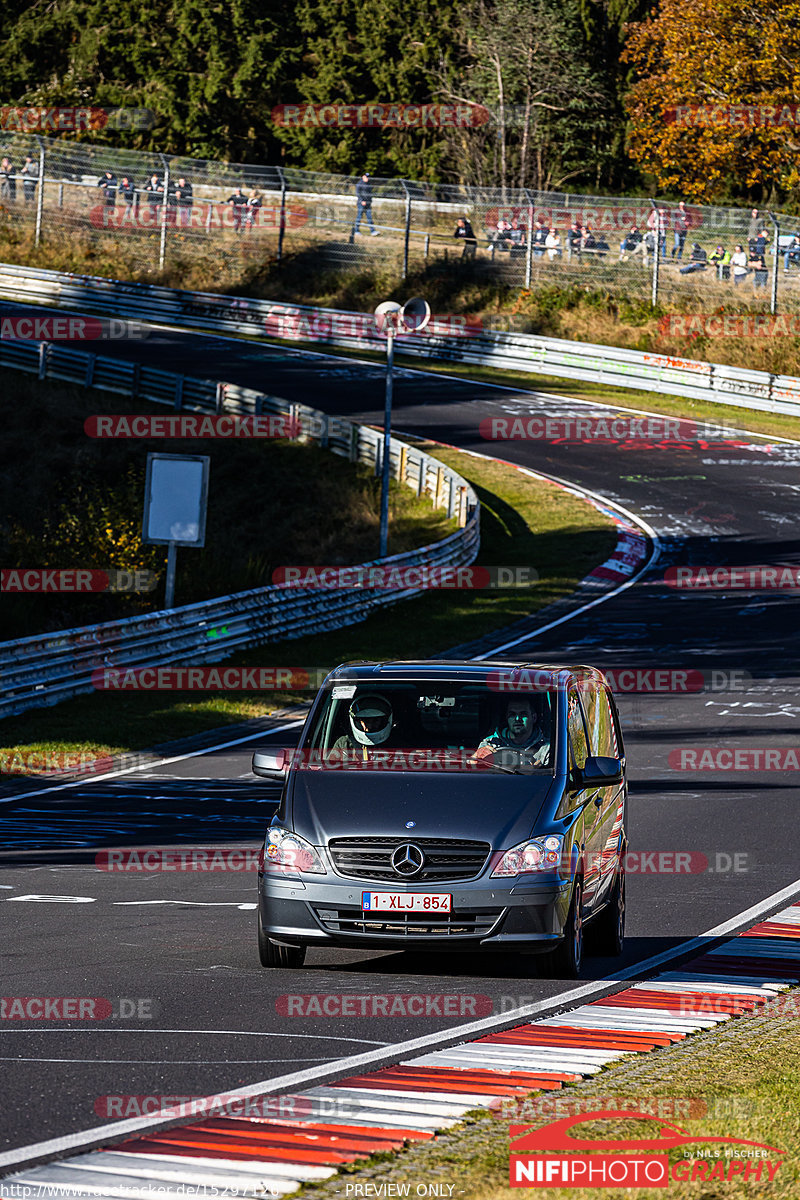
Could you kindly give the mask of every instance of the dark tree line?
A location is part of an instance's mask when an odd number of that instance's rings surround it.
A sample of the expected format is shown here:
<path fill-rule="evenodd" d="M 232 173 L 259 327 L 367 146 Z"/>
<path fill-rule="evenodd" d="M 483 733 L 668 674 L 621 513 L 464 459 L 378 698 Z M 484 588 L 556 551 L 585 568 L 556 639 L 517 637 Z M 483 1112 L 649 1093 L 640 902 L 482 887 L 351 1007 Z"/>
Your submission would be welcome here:
<path fill-rule="evenodd" d="M 635 169 L 627 156 L 624 101 L 631 71 L 620 62 L 625 23 L 643 16 L 652 0 L 408 0 L 400 6 L 372 0 L 159 0 L 40 0 L 33 5 L 7 0 L 0 42 L 0 71 L 6 104 L 55 104 L 150 108 L 158 115 L 155 126 L 147 131 L 94 135 L 125 146 L 241 162 L 261 162 L 351 174 L 363 170 L 408 178 L 560 190 L 620 190 L 636 181 Z M 490 119 L 471 128 L 423 129 L 285 128 L 272 122 L 273 106 L 300 101 L 311 103 L 470 103 L 485 106 Z"/>

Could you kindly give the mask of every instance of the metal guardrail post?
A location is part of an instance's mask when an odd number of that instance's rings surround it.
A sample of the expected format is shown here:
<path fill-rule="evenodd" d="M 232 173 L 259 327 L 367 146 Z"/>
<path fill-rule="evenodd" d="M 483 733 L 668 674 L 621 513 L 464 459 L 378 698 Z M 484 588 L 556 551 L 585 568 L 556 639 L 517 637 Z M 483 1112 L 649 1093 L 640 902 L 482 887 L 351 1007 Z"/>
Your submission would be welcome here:
<path fill-rule="evenodd" d="M 45 143 L 41 137 L 35 136 L 39 147 L 39 174 L 36 212 L 35 235 L 35 247 L 40 246 L 43 213 L 44 190 L 45 184 Z"/>
<path fill-rule="evenodd" d="M 224 412 L 225 396 L 227 385 L 222 382 L 217 382 L 215 394 L 215 413 L 218 415 Z"/>
<path fill-rule="evenodd" d="M 405 220 L 404 243 L 402 275 L 403 280 L 407 279 L 408 271 L 409 250 L 411 215 L 411 194 L 404 179 L 400 181 L 405 193 Z"/>
<path fill-rule="evenodd" d="M 38 379 L 42 380 L 46 379 L 49 354 L 49 344 L 45 342 L 40 342 L 38 353 Z"/>
<path fill-rule="evenodd" d="M 286 192 L 287 188 L 285 176 L 282 167 L 276 167 L 281 181 L 279 224 L 277 254 L 277 263 L 279 266 L 282 262 L 285 231 L 286 209 Z"/>
<path fill-rule="evenodd" d="M 96 360 L 96 355 L 92 353 L 88 353 L 87 360 L 86 371 L 83 385 L 90 388 L 93 384 Z"/>
<path fill-rule="evenodd" d="M 768 214 L 774 225 L 773 256 L 773 273 L 770 302 L 770 313 L 774 315 L 777 313 L 777 300 L 778 278 L 780 223 L 772 211 L 768 209 Z"/>
<path fill-rule="evenodd" d="M 525 273 L 525 288 L 529 289 L 531 285 L 532 273 L 533 237 L 534 209 L 534 202 L 530 192 L 526 187 L 525 192 L 528 202 L 528 218 Z"/>
<path fill-rule="evenodd" d="M 173 405 L 174 409 L 180 411 L 182 408 L 185 377 L 181 375 L 176 379 L 175 390 L 174 403 Z"/>
<path fill-rule="evenodd" d="M 166 244 L 166 236 L 168 201 L 170 178 L 169 164 L 164 155 L 159 153 L 159 157 L 162 163 L 164 171 L 163 196 L 162 202 L 161 215 L 159 247 L 159 259 L 158 266 L 160 271 L 164 269 L 165 264 Z"/>

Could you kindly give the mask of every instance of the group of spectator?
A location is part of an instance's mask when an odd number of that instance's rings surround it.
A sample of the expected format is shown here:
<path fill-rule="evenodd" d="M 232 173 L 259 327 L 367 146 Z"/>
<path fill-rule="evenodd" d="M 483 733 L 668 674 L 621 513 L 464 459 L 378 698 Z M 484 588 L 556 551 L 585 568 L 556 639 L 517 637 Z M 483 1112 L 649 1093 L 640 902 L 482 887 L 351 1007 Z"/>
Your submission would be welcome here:
<path fill-rule="evenodd" d="M 563 238 L 556 227 L 550 226 L 540 217 L 536 222 L 532 235 L 531 253 L 534 258 L 547 258 L 551 261 L 561 257 L 566 248 L 574 256 L 585 252 L 603 257 L 610 251 L 609 243 L 600 235 L 596 235 L 589 225 L 575 220 Z M 495 250 L 508 251 L 511 258 L 527 253 L 528 229 L 516 216 L 510 221 L 501 218 L 494 224 L 486 227 L 486 237 L 489 248 Z M 477 249 L 477 239 L 472 224 L 465 216 L 458 219 L 453 236 L 463 242 L 462 258 L 474 257 Z"/>
<path fill-rule="evenodd" d="M 103 202 L 106 207 L 114 209 L 120 201 L 124 204 L 123 220 L 137 214 L 142 203 L 147 206 L 150 223 L 156 223 L 160 210 L 165 201 L 164 178 L 157 173 L 153 173 L 143 185 L 138 187 L 129 175 L 125 174 L 118 180 L 113 171 L 107 170 L 97 184 L 103 193 Z M 183 176 L 170 179 L 166 195 L 167 221 L 183 226 L 190 225 L 194 202 L 193 185 Z M 261 196 L 257 189 L 251 189 L 248 196 L 239 185 L 225 202 L 231 207 L 234 231 L 238 233 L 250 230 L 257 221 L 257 215 L 263 204 Z"/>
<path fill-rule="evenodd" d="M 17 181 L 21 180 L 24 202 L 26 206 L 35 205 L 39 170 L 37 163 L 33 156 L 29 154 L 25 156 L 23 165 L 17 169 L 9 157 L 4 156 L 0 162 L 0 203 L 7 204 L 15 204 L 17 197 Z"/>

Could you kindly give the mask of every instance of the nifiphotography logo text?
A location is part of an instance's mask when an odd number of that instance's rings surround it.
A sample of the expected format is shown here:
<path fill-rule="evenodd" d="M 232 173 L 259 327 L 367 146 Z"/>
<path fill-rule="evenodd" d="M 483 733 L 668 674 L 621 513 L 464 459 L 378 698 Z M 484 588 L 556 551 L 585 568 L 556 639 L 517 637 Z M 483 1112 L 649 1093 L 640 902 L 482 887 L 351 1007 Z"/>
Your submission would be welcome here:
<path fill-rule="evenodd" d="M 510 1127 L 510 1183 L 511 1187 L 552 1188 L 587 1187 L 666 1188 L 672 1183 L 700 1182 L 707 1183 L 740 1181 L 764 1184 L 773 1182 L 785 1151 L 768 1145 L 736 1137 L 692 1134 L 682 1128 L 659 1121 L 656 1133 L 636 1139 L 585 1139 L 574 1131 L 576 1126 L 586 1123 L 641 1120 L 652 1123 L 654 1115 L 632 1110 L 602 1109 L 568 1116 L 541 1127 L 514 1125 Z M 668 1150 L 683 1150 L 683 1156 L 670 1163 Z M 707 1148 L 687 1149 L 705 1143 Z"/>

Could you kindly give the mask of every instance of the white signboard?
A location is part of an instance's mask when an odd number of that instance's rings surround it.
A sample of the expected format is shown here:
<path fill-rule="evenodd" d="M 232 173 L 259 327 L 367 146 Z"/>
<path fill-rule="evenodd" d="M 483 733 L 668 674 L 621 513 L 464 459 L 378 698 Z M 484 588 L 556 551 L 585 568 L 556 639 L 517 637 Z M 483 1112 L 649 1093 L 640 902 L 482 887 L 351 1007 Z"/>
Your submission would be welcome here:
<path fill-rule="evenodd" d="M 148 456 L 144 508 L 143 541 L 150 544 L 169 544 L 204 547 L 210 457 L 206 456 L 191 456 L 150 453 Z"/>

